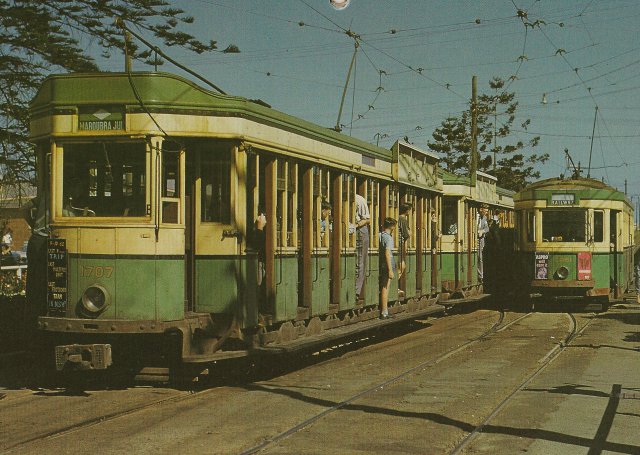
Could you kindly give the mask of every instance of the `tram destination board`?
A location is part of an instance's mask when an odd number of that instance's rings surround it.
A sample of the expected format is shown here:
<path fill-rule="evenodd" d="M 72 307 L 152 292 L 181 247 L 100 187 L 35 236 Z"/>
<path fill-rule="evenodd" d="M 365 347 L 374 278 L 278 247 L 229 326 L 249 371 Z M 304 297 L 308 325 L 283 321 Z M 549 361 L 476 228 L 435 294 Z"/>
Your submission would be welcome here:
<path fill-rule="evenodd" d="M 48 294 L 47 298 L 49 315 L 63 315 L 66 313 L 67 299 L 67 252 L 65 239 L 48 239 L 47 244 L 47 280 Z"/>
<path fill-rule="evenodd" d="M 115 130 L 120 131 L 125 131 L 125 114 L 121 107 L 113 106 L 84 106 L 78 109 L 78 131 L 111 131 Z"/>

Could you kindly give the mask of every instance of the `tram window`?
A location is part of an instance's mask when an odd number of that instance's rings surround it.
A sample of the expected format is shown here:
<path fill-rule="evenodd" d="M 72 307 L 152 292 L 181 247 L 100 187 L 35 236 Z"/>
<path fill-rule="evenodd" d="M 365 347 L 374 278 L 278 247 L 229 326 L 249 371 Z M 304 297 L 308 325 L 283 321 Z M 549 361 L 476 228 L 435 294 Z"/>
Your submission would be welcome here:
<path fill-rule="evenodd" d="M 355 247 L 356 230 L 355 225 L 355 180 L 353 175 L 347 174 L 343 174 L 342 179 L 343 218 L 343 246 Z"/>
<path fill-rule="evenodd" d="M 147 156 L 145 143 L 95 143 L 91 144 L 65 144 L 64 149 L 62 217 L 91 216 L 116 217 L 146 216 L 147 185 L 146 180 L 146 162 Z"/>
<path fill-rule="evenodd" d="M 179 177 L 179 152 L 171 152 L 163 151 L 162 164 L 162 196 L 171 198 L 175 197 L 179 197 L 180 184 Z"/>
<path fill-rule="evenodd" d="M 216 222 L 226 224 L 230 224 L 231 179 L 230 181 L 231 169 L 231 155 L 227 150 L 220 153 L 203 154 L 201 164 L 201 221 L 206 222 Z"/>
<path fill-rule="evenodd" d="M 330 203 L 329 184 L 329 171 L 314 166 L 313 171 L 314 175 L 313 180 L 313 209 L 314 229 L 314 247 L 329 247 L 329 242 L 330 234 L 333 228 L 333 220 L 331 211 L 323 211 L 322 206 Z M 326 218 L 322 219 L 324 213 Z"/>
<path fill-rule="evenodd" d="M 438 245 L 438 241 L 442 234 L 441 229 L 439 226 L 438 205 L 439 200 L 437 196 L 432 198 L 428 200 L 429 225 L 428 223 L 430 244 L 433 251 L 435 253 L 437 249 Z"/>
<path fill-rule="evenodd" d="M 604 212 L 600 211 L 594 211 L 594 242 L 604 242 Z"/>
<path fill-rule="evenodd" d="M 275 213 L 276 219 L 276 243 L 277 247 L 293 247 L 297 246 L 298 207 L 297 203 L 298 199 L 297 190 L 298 186 L 297 177 L 297 164 L 280 158 L 277 161 L 277 176 L 276 189 L 277 191 Z"/>
<path fill-rule="evenodd" d="M 443 209 L 443 234 L 457 234 L 458 207 L 456 198 L 448 197 L 444 197 L 442 211 Z"/>
<path fill-rule="evenodd" d="M 396 230 L 399 245 L 401 233 L 400 224 L 403 206 L 408 203 L 411 207 L 408 213 L 407 218 L 407 226 L 409 230 L 413 235 L 410 235 L 407 241 L 407 248 L 415 248 L 415 241 L 416 237 L 415 232 L 415 223 L 416 205 L 417 199 L 415 195 L 415 190 L 412 188 L 403 187 L 401 192 L 399 205 L 397 213 L 398 226 Z"/>
<path fill-rule="evenodd" d="M 585 220 L 586 210 L 546 210 L 542 212 L 542 229 L 543 241 L 548 242 L 585 242 L 586 236 L 586 222 Z"/>
<path fill-rule="evenodd" d="M 297 186 L 297 164 L 289 162 L 287 166 L 288 171 L 287 176 L 287 188 L 286 192 L 287 204 L 287 221 L 286 246 L 297 246 L 297 227 L 298 223 L 297 200 L 296 190 Z"/>

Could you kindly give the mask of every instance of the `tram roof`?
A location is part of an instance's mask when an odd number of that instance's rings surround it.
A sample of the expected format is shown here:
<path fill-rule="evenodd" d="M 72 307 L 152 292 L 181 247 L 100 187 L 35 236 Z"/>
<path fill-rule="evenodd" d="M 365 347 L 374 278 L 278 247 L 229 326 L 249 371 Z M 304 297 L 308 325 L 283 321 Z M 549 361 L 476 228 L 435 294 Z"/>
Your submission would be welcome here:
<path fill-rule="evenodd" d="M 72 109 L 77 106 L 107 106 L 122 105 L 126 107 L 128 113 L 134 113 L 148 111 L 152 113 L 168 112 L 210 116 L 240 117 L 293 132 L 297 134 L 390 162 L 392 158 L 392 151 L 299 118 L 289 115 L 267 106 L 266 103 L 241 97 L 219 94 L 204 88 L 185 78 L 170 73 L 158 72 L 136 72 L 131 74 L 114 72 L 97 72 L 95 73 L 77 73 L 50 75 L 43 82 L 30 106 L 32 118 L 42 117 L 61 111 Z"/>
<path fill-rule="evenodd" d="M 438 172 L 443 181 L 445 188 L 445 195 L 462 196 L 470 196 L 479 202 L 513 208 L 513 201 L 514 191 L 497 186 L 497 178 L 488 174 L 481 172 L 476 172 L 476 178 L 475 189 L 473 189 L 472 180 L 470 176 L 456 174 L 439 167 Z"/>
<path fill-rule="evenodd" d="M 566 179 L 562 178 L 551 178 L 535 182 L 529 185 L 515 195 L 514 200 L 519 201 L 541 199 L 547 199 L 550 193 L 575 192 L 579 192 L 582 199 L 608 200 L 625 201 L 631 208 L 631 204 L 625 195 L 620 191 L 613 187 L 595 179 L 579 177 Z"/>

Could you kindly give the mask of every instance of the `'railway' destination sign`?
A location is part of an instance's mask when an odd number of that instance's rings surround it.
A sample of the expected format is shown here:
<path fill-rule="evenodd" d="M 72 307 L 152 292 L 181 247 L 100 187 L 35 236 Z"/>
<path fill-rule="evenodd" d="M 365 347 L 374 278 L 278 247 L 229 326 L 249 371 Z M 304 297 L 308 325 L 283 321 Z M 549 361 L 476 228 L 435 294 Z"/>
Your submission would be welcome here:
<path fill-rule="evenodd" d="M 575 204 L 576 202 L 575 194 L 570 193 L 562 194 L 551 194 L 551 205 L 556 206 L 570 206 Z"/>

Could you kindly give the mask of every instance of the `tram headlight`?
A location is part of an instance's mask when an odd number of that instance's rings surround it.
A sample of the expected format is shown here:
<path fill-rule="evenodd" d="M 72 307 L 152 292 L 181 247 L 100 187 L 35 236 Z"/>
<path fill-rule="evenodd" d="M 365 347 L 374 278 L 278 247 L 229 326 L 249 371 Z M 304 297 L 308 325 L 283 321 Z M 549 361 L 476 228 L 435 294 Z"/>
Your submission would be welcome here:
<path fill-rule="evenodd" d="M 110 296 L 107 290 L 100 285 L 94 284 L 85 290 L 82 295 L 81 301 L 84 308 L 88 313 L 89 316 L 96 316 L 106 308 L 110 303 Z"/>
<path fill-rule="evenodd" d="M 564 266 L 560 266 L 556 271 L 556 275 L 558 279 L 563 280 L 567 279 L 569 275 L 569 270 Z"/>

